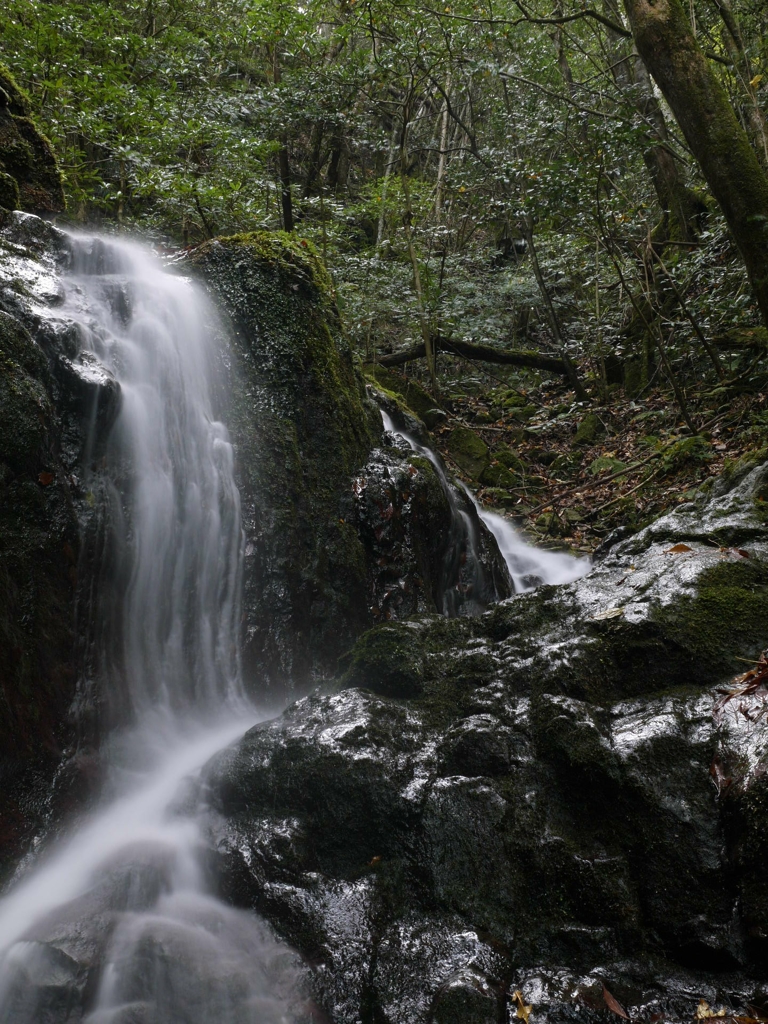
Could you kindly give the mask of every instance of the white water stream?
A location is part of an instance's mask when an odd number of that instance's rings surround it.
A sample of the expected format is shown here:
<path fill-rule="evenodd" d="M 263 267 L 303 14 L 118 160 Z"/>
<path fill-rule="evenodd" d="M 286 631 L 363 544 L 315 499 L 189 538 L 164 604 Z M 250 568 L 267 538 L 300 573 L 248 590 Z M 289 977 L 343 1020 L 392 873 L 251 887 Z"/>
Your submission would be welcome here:
<path fill-rule="evenodd" d="M 201 845 L 193 786 L 183 787 L 217 751 L 238 738 L 259 716 L 243 697 L 238 651 L 242 533 L 231 446 L 224 426 L 213 418 L 211 394 L 216 375 L 206 329 L 213 317 L 200 291 L 184 278 L 164 273 L 158 261 L 142 247 L 121 240 L 73 237 L 73 271 L 64 281 L 66 300 L 54 315 L 78 323 L 83 349 L 94 354 L 121 384 L 121 407 L 109 439 L 106 474 L 111 497 L 110 524 L 118 609 L 100 655 L 112 720 L 125 723 L 107 742 L 109 773 L 103 803 L 0 901 L 0 1023 L 21 1024 L 68 1020 L 78 998 L 78 972 L 89 960 L 101 964 L 96 991 L 83 996 L 90 1024 L 271 1024 L 288 1018 L 266 975 L 280 950 L 254 916 L 230 909 L 207 892 L 198 852 Z"/>
<path fill-rule="evenodd" d="M 483 508 L 469 489 L 462 485 L 477 511 L 479 517 L 493 535 L 506 564 L 517 593 L 528 591 L 542 584 L 563 584 L 574 581 L 587 573 L 592 565 L 589 557 L 575 557 L 566 553 L 540 549 L 526 542 L 508 520 Z M 453 506 L 456 502 L 451 496 L 450 485 L 443 466 L 433 451 L 422 445 L 409 433 L 398 429 L 389 415 L 382 409 L 382 417 L 385 429 L 401 437 L 419 454 L 428 458 L 433 464 Z"/>

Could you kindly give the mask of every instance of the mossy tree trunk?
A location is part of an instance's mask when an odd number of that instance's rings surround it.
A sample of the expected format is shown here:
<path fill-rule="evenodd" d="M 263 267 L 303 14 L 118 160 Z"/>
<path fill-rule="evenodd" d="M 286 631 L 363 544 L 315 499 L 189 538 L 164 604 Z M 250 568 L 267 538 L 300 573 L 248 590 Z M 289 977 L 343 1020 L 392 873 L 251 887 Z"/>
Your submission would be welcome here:
<path fill-rule="evenodd" d="M 768 326 L 768 180 L 744 131 L 738 121 L 725 92 L 712 72 L 696 41 L 680 0 L 624 0 L 637 48 L 671 108 L 726 219 L 743 258 L 764 321 Z"/>
<path fill-rule="evenodd" d="M 654 245 L 662 250 L 670 242 L 693 242 L 699 235 L 697 220 L 702 211 L 702 203 L 686 184 L 683 169 L 671 149 L 666 120 L 653 88 L 647 68 L 637 51 L 630 53 L 627 39 L 609 28 L 608 35 L 611 48 L 611 73 L 617 86 L 643 119 L 648 131 L 649 145 L 643 154 L 643 159 L 652 181 L 662 213 L 662 219 L 654 232 Z M 620 23 L 621 17 L 617 0 L 604 0 L 603 9 L 612 22 Z"/>

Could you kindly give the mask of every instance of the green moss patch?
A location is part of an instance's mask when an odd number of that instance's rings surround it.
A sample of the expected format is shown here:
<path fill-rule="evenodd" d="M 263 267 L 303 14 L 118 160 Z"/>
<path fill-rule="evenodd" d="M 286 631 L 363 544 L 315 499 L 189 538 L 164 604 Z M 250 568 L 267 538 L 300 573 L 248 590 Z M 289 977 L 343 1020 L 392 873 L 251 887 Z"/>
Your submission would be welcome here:
<path fill-rule="evenodd" d="M 386 697 L 405 698 L 418 696 L 423 690 L 423 652 L 418 633 L 407 626 L 396 624 L 382 624 L 363 634 L 350 653 L 344 660 L 347 667 L 340 681 L 340 688 L 362 687 Z"/>
<path fill-rule="evenodd" d="M 452 460 L 472 479 L 479 480 L 483 472 L 488 466 L 490 462 L 490 453 L 488 447 L 476 433 L 469 428 L 460 426 L 453 429 L 448 437 L 446 446 Z"/>

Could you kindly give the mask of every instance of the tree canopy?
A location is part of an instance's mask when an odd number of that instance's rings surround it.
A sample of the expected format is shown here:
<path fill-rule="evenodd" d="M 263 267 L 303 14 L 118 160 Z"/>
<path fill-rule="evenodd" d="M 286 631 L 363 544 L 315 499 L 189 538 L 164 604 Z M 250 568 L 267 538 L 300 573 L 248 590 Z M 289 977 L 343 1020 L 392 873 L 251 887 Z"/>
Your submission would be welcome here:
<path fill-rule="evenodd" d="M 258 228 L 285 228 L 317 243 L 332 272 L 348 332 L 365 359 L 422 351 L 433 374 L 435 354 L 458 344 L 514 353 L 534 352 L 563 366 L 578 399 L 606 391 L 616 379 L 642 388 L 656 373 L 672 388 L 683 417 L 695 425 L 684 396 L 686 372 L 720 381 L 739 376 L 768 343 L 768 271 L 762 241 L 768 228 L 768 131 L 764 109 L 768 88 L 768 12 L 761 0 L 668 0 L 651 8 L 644 0 L 603 0 L 591 7 L 575 0 L 310 0 L 300 5 L 270 0 L 119 0 L 109 5 L 41 0 L 9 0 L 0 14 L 2 57 L 26 91 L 64 169 L 71 219 L 136 228 L 168 244 L 194 244 L 210 236 Z M 706 138 L 713 101 L 726 128 Z"/>

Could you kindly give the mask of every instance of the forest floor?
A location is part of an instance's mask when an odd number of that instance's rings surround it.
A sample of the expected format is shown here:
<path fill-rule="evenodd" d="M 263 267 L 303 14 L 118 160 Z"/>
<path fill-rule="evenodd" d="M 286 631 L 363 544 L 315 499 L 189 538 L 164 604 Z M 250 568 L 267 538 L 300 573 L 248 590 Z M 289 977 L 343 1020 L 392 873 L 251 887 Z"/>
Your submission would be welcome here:
<path fill-rule="evenodd" d="M 617 386 L 603 404 L 580 405 L 563 386 L 533 381 L 530 386 L 458 375 L 441 379 L 439 392 L 430 393 L 434 403 L 448 414 L 432 430 L 433 441 L 452 470 L 473 489 L 483 504 L 509 517 L 534 543 L 591 553 L 609 533 L 621 526 L 636 530 L 708 487 L 714 478 L 768 458 L 768 377 L 753 381 L 749 392 L 729 393 L 727 387 L 700 386 L 689 389 L 686 396 L 698 433 L 692 435 L 670 393 L 658 388 L 629 399 Z M 480 464 L 464 457 L 469 429 L 488 451 Z M 407 390 L 406 377 L 388 370 L 386 387 L 399 379 Z"/>

